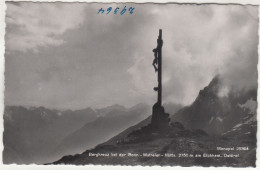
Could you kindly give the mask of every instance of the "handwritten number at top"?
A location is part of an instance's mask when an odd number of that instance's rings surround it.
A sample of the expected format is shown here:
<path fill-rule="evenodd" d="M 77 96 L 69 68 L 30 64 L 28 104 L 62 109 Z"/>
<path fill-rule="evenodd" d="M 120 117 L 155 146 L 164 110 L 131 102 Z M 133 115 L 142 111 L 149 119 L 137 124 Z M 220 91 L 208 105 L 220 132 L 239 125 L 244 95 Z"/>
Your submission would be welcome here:
<path fill-rule="evenodd" d="M 102 8 L 100 8 L 97 13 L 97 14 L 101 14 L 100 13 L 102 14 L 105 13 L 107 15 L 114 9 L 112 7 L 108 7 L 106 10 L 106 13 L 105 10 Z M 126 14 L 124 13 L 128 10 L 127 9 L 125 5 L 124 7 L 120 12 L 120 8 L 118 7 L 117 6 L 114 10 L 114 14 L 117 14 L 119 12 L 120 15 Z M 133 14 L 133 12 L 135 8 L 134 7 L 130 7 L 129 9 L 128 7 L 129 14 Z"/>

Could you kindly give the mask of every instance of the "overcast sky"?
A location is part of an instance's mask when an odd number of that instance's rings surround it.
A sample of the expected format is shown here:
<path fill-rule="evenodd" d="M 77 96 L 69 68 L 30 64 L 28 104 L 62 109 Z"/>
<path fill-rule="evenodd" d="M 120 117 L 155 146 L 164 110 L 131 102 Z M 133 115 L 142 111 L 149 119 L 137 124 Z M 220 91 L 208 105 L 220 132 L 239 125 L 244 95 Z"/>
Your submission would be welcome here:
<path fill-rule="evenodd" d="M 219 5 L 137 4 L 107 4 L 85 3 L 38 3 L 22 2 L 20 3 L 7 3 L 6 28 L 5 79 L 5 105 L 23 105 L 44 106 L 52 108 L 66 108 L 74 109 L 88 107 L 101 107 L 116 104 L 130 106 L 142 102 L 151 104 L 156 102 L 156 94 L 153 90 L 157 83 L 156 75 L 152 66 L 153 56 L 152 49 L 156 47 L 156 41 L 158 34 L 159 28 L 163 29 L 163 102 L 172 102 L 187 105 L 194 101 L 200 89 L 204 88 L 216 74 L 221 74 L 225 79 L 225 90 L 234 85 L 239 88 L 249 88 L 256 87 L 257 78 L 258 6 L 226 5 Z M 120 8 L 118 12 L 125 6 L 135 8 L 132 15 L 127 12 L 123 15 L 106 14 L 96 14 L 99 8 L 106 8 L 110 6 Z"/>

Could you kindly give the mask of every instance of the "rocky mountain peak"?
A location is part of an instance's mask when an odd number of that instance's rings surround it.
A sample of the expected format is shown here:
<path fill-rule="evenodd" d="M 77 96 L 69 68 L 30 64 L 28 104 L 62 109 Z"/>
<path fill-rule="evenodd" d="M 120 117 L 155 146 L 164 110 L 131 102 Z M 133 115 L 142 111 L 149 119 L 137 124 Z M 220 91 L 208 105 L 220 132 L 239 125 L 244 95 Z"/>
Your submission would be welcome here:
<path fill-rule="evenodd" d="M 198 98 L 199 97 L 203 97 L 209 95 L 216 96 L 218 93 L 221 86 L 221 80 L 220 75 L 216 75 L 211 81 L 208 86 L 207 86 L 202 90 L 200 90 Z"/>

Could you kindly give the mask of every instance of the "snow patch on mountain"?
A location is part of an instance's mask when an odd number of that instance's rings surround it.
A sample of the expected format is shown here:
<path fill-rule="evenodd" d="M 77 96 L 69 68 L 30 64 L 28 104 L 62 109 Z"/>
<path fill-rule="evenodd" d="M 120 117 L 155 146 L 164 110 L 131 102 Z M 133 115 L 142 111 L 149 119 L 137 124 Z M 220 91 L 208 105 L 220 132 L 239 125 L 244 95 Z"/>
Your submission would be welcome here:
<path fill-rule="evenodd" d="M 221 122 L 224 120 L 220 117 L 216 117 L 216 121 L 217 120 Z"/>

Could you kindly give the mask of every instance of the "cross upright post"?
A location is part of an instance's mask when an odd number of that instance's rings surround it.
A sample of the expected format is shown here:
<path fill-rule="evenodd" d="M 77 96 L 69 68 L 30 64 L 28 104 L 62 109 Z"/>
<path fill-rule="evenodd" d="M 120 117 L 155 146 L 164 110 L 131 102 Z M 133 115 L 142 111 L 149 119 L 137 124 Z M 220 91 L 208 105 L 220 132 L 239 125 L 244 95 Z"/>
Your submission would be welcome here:
<path fill-rule="evenodd" d="M 162 31 L 160 28 L 159 33 L 159 35 L 157 41 L 158 58 L 158 105 L 161 106 L 162 102 L 162 47 L 163 43 L 162 36 Z"/>

